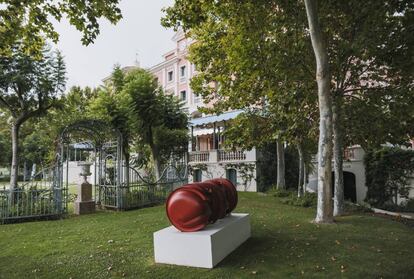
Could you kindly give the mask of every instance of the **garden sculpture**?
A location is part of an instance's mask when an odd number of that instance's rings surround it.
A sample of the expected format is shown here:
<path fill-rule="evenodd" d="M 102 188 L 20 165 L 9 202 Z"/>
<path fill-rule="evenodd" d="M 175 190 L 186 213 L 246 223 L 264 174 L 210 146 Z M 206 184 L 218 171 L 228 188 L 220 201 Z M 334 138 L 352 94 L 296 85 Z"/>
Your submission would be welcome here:
<path fill-rule="evenodd" d="M 171 223 L 179 230 L 183 232 L 192 232 L 201 230 L 209 224 L 216 222 L 219 219 L 223 218 L 234 210 L 237 204 L 238 198 L 236 188 L 230 180 L 221 178 L 203 181 L 185 185 L 173 191 L 169 196 L 166 203 L 166 207 L 167 215 Z"/>

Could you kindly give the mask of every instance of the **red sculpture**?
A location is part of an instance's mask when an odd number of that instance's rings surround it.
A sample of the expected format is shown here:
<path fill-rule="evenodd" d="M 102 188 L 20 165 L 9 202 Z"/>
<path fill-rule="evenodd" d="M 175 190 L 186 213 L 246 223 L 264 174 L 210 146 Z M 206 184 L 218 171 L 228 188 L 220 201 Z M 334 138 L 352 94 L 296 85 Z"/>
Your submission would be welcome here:
<path fill-rule="evenodd" d="M 198 182 L 185 185 L 173 191 L 169 196 L 166 203 L 166 207 L 167 215 L 171 223 L 178 229 L 183 232 L 194 232 L 202 229 L 210 223 L 213 223 L 229 214 L 236 206 L 238 201 L 237 190 L 231 181 L 227 179 L 219 178 L 202 182 Z"/>

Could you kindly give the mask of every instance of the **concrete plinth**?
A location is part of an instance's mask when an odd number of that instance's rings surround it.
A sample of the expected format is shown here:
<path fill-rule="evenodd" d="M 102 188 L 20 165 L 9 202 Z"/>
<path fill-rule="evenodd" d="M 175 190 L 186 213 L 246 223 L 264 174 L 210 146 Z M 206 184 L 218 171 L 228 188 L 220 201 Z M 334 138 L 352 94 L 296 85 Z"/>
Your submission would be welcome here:
<path fill-rule="evenodd" d="M 160 263 L 207 268 L 212 268 L 249 238 L 251 234 L 250 219 L 248 214 L 232 214 L 197 232 L 180 232 L 175 227 L 171 226 L 154 233 L 154 244 L 155 262 Z"/>
<path fill-rule="evenodd" d="M 74 210 L 76 215 L 88 214 L 91 213 L 95 212 L 95 201 L 92 200 L 92 185 L 85 181 L 80 185 L 79 186 L 78 191 L 78 195 L 77 199 L 74 204 Z"/>
<path fill-rule="evenodd" d="M 95 201 L 75 201 L 74 206 L 74 213 L 77 215 L 81 215 L 85 214 L 94 213 L 95 211 Z"/>

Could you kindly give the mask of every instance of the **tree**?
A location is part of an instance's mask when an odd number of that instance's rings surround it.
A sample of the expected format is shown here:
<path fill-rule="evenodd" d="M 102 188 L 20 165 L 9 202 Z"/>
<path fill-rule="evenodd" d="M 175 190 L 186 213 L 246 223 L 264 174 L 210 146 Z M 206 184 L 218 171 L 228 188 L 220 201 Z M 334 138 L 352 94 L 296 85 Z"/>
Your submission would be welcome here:
<path fill-rule="evenodd" d="M 129 116 L 130 107 L 129 98 L 122 91 L 124 83 L 124 74 L 119 65 L 115 65 L 114 69 L 111 76 L 111 80 L 105 85 L 91 92 L 89 89 L 83 92 L 88 96 L 93 95 L 92 99 L 86 98 L 90 100 L 87 106 L 85 115 L 92 119 L 96 118 L 105 121 L 114 128 L 118 129 L 122 135 L 123 141 L 122 151 L 125 159 L 126 169 L 127 173 L 126 178 L 129 179 L 130 144 L 132 139 L 133 130 L 131 120 Z"/>
<path fill-rule="evenodd" d="M 204 111 L 218 113 L 232 109 L 243 109 L 254 107 L 275 106 L 282 95 L 287 96 L 295 91 L 310 90 L 307 81 L 311 80 L 310 69 L 308 65 L 314 63 L 309 57 L 310 44 L 305 29 L 305 14 L 304 9 L 298 2 L 270 1 L 217 1 L 180 0 L 175 2 L 174 6 L 166 9 L 166 16 L 163 21 L 164 26 L 175 27 L 182 26 L 190 37 L 196 41 L 190 48 L 190 60 L 195 63 L 200 72 L 192 79 L 191 84 L 193 91 L 202 95 L 206 103 L 214 102 L 214 106 Z M 285 188 L 283 144 L 286 140 L 290 140 L 285 129 L 290 126 L 277 120 L 278 117 L 286 119 L 279 114 L 275 115 L 274 111 L 270 114 L 265 113 L 269 124 L 274 128 L 270 135 L 263 137 L 263 140 L 278 139 L 278 150 L 277 154 L 278 166 L 278 186 Z M 246 137 L 243 143 L 250 140 Z M 303 9 L 303 14 L 297 12 Z M 297 69 L 291 66 L 298 65 Z M 277 112 L 282 113 L 283 109 Z"/>
<path fill-rule="evenodd" d="M 400 143 L 408 140 L 407 124 L 412 114 L 405 105 L 411 101 L 410 92 L 413 88 L 413 65 L 412 61 L 413 53 L 412 46 L 414 39 L 412 25 L 414 6 L 413 1 L 324 1 L 320 3 L 320 10 L 319 17 L 322 24 L 328 51 L 330 70 L 332 75 L 333 117 L 335 189 L 334 206 L 334 216 L 340 215 L 344 212 L 343 193 L 342 155 L 346 144 L 360 144 L 366 148 L 373 143 L 377 145 L 387 142 Z M 376 118 L 377 125 L 367 124 Z M 399 107 L 400 111 L 394 108 Z"/>
<path fill-rule="evenodd" d="M 166 16 L 163 21 L 164 25 L 176 28 L 181 25 L 190 37 L 197 41 L 190 47 L 190 57 L 200 71 L 199 75 L 191 81 L 195 92 L 201 93 L 208 103 L 214 101 L 214 111 L 224 111 L 228 109 L 258 106 L 272 94 L 282 96 L 294 91 L 295 85 L 313 82 L 314 70 L 310 69 L 315 62 L 310 61 L 310 56 L 308 23 L 303 3 L 299 1 L 218 1 L 178 0 L 174 6 L 166 9 Z M 407 106 L 411 100 L 409 96 L 412 91 L 412 50 L 413 36 L 412 27 L 413 5 L 412 1 L 354 1 L 324 1 L 320 3 L 318 16 L 326 55 L 324 62 L 330 69 L 329 79 L 332 86 L 324 80 L 324 84 L 329 86 L 333 99 L 325 92 L 327 106 L 319 107 L 322 111 L 329 106 L 327 124 L 322 126 L 328 129 L 327 138 L 320 139 L 322 143 L 334 134 L 335 150 L 334 170 L 338 173 L 336 181 L 335 214 L 340 215 L 343 208 L 343 184 L 341 180 L 342 167 L 343 137 L 364 140 L 364 134 L 366 139 L 373 140 L 374 136 L 368 135 L 370 128 L 358 132 L 345 122 L 348 116 L 344 115 L 344 110 L 353 111 L 352 107 L 364 102 L 353 102 L 357 99 L 365 100 L 371 115 L 387 125 L 374 134 L 381 134 L 381 141 L 388 138 L 399 141 L 408 134 L 412 122 L 406 120 L 407 114 L 412 115 Z M 391 119 L 404 124 L 397 128 L 391 126 Z M 402 107 L 405 113 L 395 113 L 393 118 L 390 112 Z M 289 90 L 283 88 L 287 84 L 294 84 Z M 325 199 L 330 204 L 329 194 L 325 193 Z M 328 192 L 329 183 L 323 183 Z M 328 176 L 326 167 L 323 177 Z M 325 167 L 329 160 L 322 163 Z M 325 151 L 330 150 L 329 143 Z M 351 130 L 344 130 L 345 125 Z M 217 86 L 211 86 L 214 81 Z M 357 116 L 353 121 L 358 122 Z M 358 111 L 363 110 L 355 106 Z"/>
<path fill-rule="evenodd" d="M 168 158 L 175 152 L 182 152 L 187 147 L 188 139 L 188 119 L 182 108 L 182 104 L 176 97 L 164 93 L 151 73 L 141 69 L 138 69 L 131 72 L 126 75 L 122 89 L 130 108 L 130 118 L 139 141 L 150 147 L 157 182 L 161 176 L 161 167 L 163 159 Z"/>
<path fill-rule="evenodd" d="M 318 154 L 318 199 L 317 214 L 315 220 L 318 223 L 329 223 L 333 221 L 332 213 L 331 174 L 332 148 L 332 102 L 330 92 L 330 86 L 331 78 L 329 70 L 329 62 L 326 43 L 320 26 L 317 8 L 317 0 L 305 0 L 306 9 L 312 44 L 314 50 L 317 68 L 316 73 L 316 78 L 318 85 L 318 95 L 320 115 Z"/>
<path fill-rule="evenodd" d="M 60 53 L 44 49 L 42 59 L 35 59 L 22 52 L 19 47 L 14 47 L 12 56 L 0 56 L 0 108 L 5 110 L 11 115 L 12 159 L 10 185 L 10 189 L 13 190 L 17 188 L 18 169 L 19 163 L 18 159 L 19 145 L 19 132 L 23 123 L 32 118 L 45 115 L 49 109 L 56 105 L 59 94 L 63 92 L 65 83 L 65 67 L 63 59 Z"/>
<path fill-rule="evenodd" d="M 56 1 L 40 0 L 28 0 L 24 1 L 8 0 L 3 0 L 0 12 L 0 56 L 13 54 L 16 43 L 22 41 L 23 43 L 19 45 L 24 52 L 38 56 L 42 54 L 42 49 L 45 39 L 50 39 L 55 43 L 59 40 L 59 35 L 56 31 L 53 25 L 53 20 L 59 21 L 64 17 L 68 18 L 69 23 L 83 34 L 82 41 L 83 45 L 88 45 L 93 42 L 99 33 L 100 24 L 97 19 L 105 18 L 115 25 L 122 17 L 120 9 L 118 8 L 119 0 L 109 0 L 105 1 L 97 0 L 84 1 L 72 0 L 60 0 Z"/>

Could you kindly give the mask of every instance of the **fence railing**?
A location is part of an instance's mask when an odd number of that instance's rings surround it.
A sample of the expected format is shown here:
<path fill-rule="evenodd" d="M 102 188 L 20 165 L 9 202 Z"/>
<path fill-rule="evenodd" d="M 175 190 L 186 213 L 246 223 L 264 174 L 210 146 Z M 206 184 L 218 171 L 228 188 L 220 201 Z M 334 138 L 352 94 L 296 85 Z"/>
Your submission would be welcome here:
<path fill-rule="evenodd" d="M 192 162 L 207 162 L 209 161 L 210 153 L 209 151 L 194 151 L 189 154 L 189 161 Z"/>
<path fill-rule="evenodd" d="M 20 188 L 12 191 L 4 189 L 0 190 L 0 222 L 6 222 L 13 219 L 25 219 L 61 215 L 65 207 L 63 203 L 64 202 L 63 197 L 64 193 L 62 189 L 52 188 L 36 188 L 32 187 L 28 189 Z"/>

